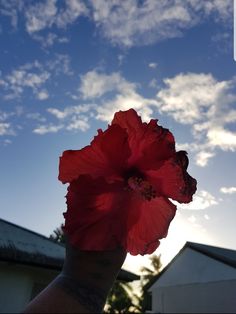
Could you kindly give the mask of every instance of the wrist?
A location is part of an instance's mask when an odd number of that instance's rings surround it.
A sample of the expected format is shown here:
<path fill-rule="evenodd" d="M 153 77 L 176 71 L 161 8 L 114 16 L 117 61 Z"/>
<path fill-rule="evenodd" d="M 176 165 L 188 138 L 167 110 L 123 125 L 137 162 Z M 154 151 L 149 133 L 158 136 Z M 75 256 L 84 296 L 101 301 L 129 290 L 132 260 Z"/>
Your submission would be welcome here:
<path fill-rule="evenodd" d="M 66 256 L 62 272 L 62 275 L 73 278 L 78 281 L 83 282 L 92 286 L 92 287 L 102 289 L 104 293 L 108 293 L 121 268 L 123 264 L 127 254 L 125 250 L 121 248 L 116 249 L 111 251 L 81 251 L 67 244 Z"/>

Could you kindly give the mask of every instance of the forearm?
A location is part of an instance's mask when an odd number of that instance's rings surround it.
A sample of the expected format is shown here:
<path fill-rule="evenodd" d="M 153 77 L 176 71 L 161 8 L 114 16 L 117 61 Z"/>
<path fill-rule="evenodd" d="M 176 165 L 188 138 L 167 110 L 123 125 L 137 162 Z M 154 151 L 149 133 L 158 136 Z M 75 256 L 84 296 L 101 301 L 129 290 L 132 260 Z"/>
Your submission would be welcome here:
<path fill-rule="evenodd" d="M 79 251 L 72 248 L 67 252 L 67 254 L 62 272 L 38 297 L 29 304 L 24 313 L 84 313 L 101 312 L 105 304 L 106 298 L 125 259 L 126 253 L 121 248 L 114 251 L 92 252 Z"/>

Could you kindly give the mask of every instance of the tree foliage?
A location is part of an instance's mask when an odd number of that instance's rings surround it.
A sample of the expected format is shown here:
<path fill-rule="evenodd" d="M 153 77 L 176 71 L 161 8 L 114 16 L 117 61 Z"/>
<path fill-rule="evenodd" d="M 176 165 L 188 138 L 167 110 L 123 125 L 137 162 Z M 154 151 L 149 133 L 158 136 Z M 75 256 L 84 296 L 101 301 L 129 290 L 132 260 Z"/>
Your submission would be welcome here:
<path fill-rule="evenodd" d="M 147 267 L 142 267 L 141 270 L 142 276 L 142 280 L 141 285 L 142 293 L 139 299 L 138 308 L 141 313 L 145 313 L 147 310 L 151 310 L 151 295 L 148 291 L 148 290 L 155 281 L 157 276 L 159 273 L 162 266 L 161 261 L 161 259 L 160 255 L 152 255 L 150 258 L 151 264 L 151 268 Z"/>
<path fill-rule="evenodd" d="M 65 235 L 63 229 L 63 224 L 60 225 L 60 226 L 56 228 L 50 236 L 49 238 L 56 242 L 63 244 L 65 244 Z"/>
<path fill-rule="evenodd" d="M 134 306 L 132 298 L 132 288 L 128 283 L 117 280 L 116 280 L 108 296 L 107 301 L 106 309 L 105 313 L 114 314 L 123 314 L 132 312 Z"/>

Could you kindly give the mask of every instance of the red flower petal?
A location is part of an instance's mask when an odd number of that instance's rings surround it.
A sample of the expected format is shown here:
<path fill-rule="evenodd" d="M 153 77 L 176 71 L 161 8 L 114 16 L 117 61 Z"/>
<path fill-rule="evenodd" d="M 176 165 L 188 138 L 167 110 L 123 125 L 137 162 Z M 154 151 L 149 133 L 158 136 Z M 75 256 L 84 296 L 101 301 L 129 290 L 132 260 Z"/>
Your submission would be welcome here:
<path fill-rule="evenodd" d="M 64 152 L 60 160 L 59 178 L 63 183 L 70 182 L 67 195 L 67 211 L 64 215 L 66 220 L 64 229 L 69 238 L 71 244 L 83 250 L 107 250 L 122 246 L 133 255 L 142 254 L 150 254 L 159 246 L 159 240 L 167 235 L 169 225 L 175 214 L 176 208 L 167 198 L 172 198 L 180 202 L 189 203 L 196 190 L 196 180 L 189 176 L 187 172 L 188 162 L 186 152 L 181 151 L 176 153 L 174 137 L 169 131 L 157 125 L 157 120 L 152 120 L 148 123 L 142 123 L 141 119 L 134 110 L 116 113 L 110 127 L 104 132 L 100 131 L 90 145 L 80 150 Z"/>
<path fill-rule="evenodd" d="M 142 170 L 152 169 L 156 169 L 160 167 L 165 159 L 172 157 L 175 152 L 175 143 L 174 138 L 172 134 L 169 130 L 163 128 L 157 125 L 157 120 L 152 120 L 148 123 L 142 123 L 141 117 L 139 117 L 134 109 L 130 109 L 130 110 L 122 112 L 122 111 L 116 113 L 112 122 L 113 125 L 116 124 L 127 130 L 129 138 L 129 143 L 131 151 L 131 155 L 129 159 L 129 164 L 141 169 Z"/>
<path fill-rule="evenodd" d="M 71 244 L 83 250 L 107 250 L 114 249 L 119 246 L 123 246 L 127 251 L 134 255 L 141 254 L 150 254 L 158 247 L 160 239 L 166 236 L 169 225 L 175 214 L 175 207 L 170 201 L 163 198 L 157 198 L 150 201 L 144 201 L 132 192 L 124 192 L 122 183 L 109 184 L 101 177 L 95 180 L 92 179 L 88 176 L 82 176 L 77 180 L 73 181 L 68 188 L 67 200 L 68 210 L 64 215 L 66 220 L 64 229 L 69 238 Z"/>
<path fill-rule="evenodd" d="M 195 179 L 190 176 L 187 172 L 186 169 L 188 165 L 188 160 L 186 152 L 180 151 L 172 158 L 166 161 L 160 169 L 156 170 L 150 170 L 145 172 L 149 182 L 153 185 L 156 190 L 157 194 L 166 197 L 171 198 L 181 203 L 189 203 L 192 199 L 193 194 L 196 192 L 196 187 L 197 183 Z"/>
<path fill-rule="evenodd" d="M 159 245 L 159 239 L 166 237 L 170 222 L 171 222 L 175 215 L 176 210 L 176 206 L 169 201 L 169 200 L 162 197 L 158 197 L 149 201 L 137 201 L 133 203 L 132 209 L 133 210 L 129 212 L 128 223 L 127 250 L 133 255 L 141 254 L 141 255 L 153 253 Z M 135 215 L 137 217 L 132 217 Z"/>
<path fill-rule="evenodd" d="M 127 134 L 126 131 L 117 125 L 113 125 L 104 132 L 100 131 L 91 143 L 91 145 L 87 146 L 80 150 L 70 150 L 64 151 L 62 157 L 60 157 L 59 172 L 59 180 L 64 183 L 71 182 L 83 174 L 88 174 L 95 178 L 103 176 L 112 181 L 113 180 L 119 178 L 122 171 L 130 154 L 127 138 Z"/>
<path fill-rule="evenodd" d="M 105 250 L 114 249 L 119 246 L 121 246 L 122 240 L 126 235 L 126 225 L 124 220 L 127 213 L 127 207 L 123 204 L 127 201 L 126 193 L 124 193 L 122 183 L 109 184 L 101 177 L 93 181 L 89 176 L 82 176 L 77 180 L 73 181 L 68 188 L 67 199 L 67 211 L 64 215 L 66 220 L 64 229 L 70 240 L 71 244 L 83 250 Z"/>

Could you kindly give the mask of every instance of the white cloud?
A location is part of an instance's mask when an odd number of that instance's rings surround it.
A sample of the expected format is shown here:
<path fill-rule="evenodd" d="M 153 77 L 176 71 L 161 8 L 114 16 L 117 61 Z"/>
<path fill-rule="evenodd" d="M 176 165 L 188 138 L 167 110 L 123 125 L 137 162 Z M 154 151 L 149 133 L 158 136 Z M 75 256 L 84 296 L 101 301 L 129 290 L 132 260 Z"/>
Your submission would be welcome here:
<path fill-rule="evenodd" d="M 134 108 L 138 113 L 138 114 L 142 116 L 142 120 L 148 122 L 152 117 L 153 110 L 150 106 L 154 105 L 156 101 L 152 99 L 148 99 L 143 97 L 134 90 L 130 90 L 129 92 L 123 94 L 119 94 L 110 100 L 105 102 L 97 108 L 97 119 L 108 122 L 112 120 L 113 117 L 115 112 L 122 110 L 127 110 L 131 108 Z"/>
<path fill-rule="evenodd" d="M 218 202 L 213 195 L 208 192 L 209 191 L 202 190 L 201 191 L 197 191 L 197 193 L 193 195 L 193 200 L 191 203 L 187 204 L 179 204 L 176 202 L 174 202 L 178 207 L 179 208 L 187 210 L 203 210 L 211 206 L 219 204 L 218 203 Z"/>
<path fill-rule="evenodd" d="M 217 146 L 224 150 L 229 151 L 227 150 L 235 151 L 236 149 L 236 132 L 234 132 L 227 130 L 222 127 L 215 127 L 213 128 L 208 130 L 207 136 L 209 141 L 209 144 L 213 146 Z"/>
<path fill-rule="evenodd" d="M 63 125 L 55 125 L 49 124 L 51 125 L 41 125 L 34 129 L 33 132 L 37 134 L 42 135 L 49 133 L 56 133 L 63 128 Z"/>
<path fill-rule="evenodd" d="M 94 105 L 90 104 L 84 104 L 86 105 L 69 106 L 65 108 L 63 109 L 65 110 L 60 110 L 57 108 L 48 108 L 47 111 L 59 119 L 65 119 L 65 118 L 73 116 L 78 115 L 89 112 L 90 110 L 94 108 Z"/>
<path fill-rule="evenodd" d="M 117 56 L 119 66 L 123 64 L 125 57 L 125 55 L 119 54 L 118 57 Z"/>
<path fill-rule="evenodd" d="M 59 37 L 57 34 L 49 32 L 49 33 L 43 36 L 44 35 L 39 35 L 38 33 L 32 34 L 32 38 L 40 43 L 43 48 L 47 48 L 52 46 L 56 43 L 58 43 L 60 44 L 69 42 L 69 38 L 65 37 Z"/>
<path fill-rule="evenodd" d="M 98 98 L 102 96 L 106 93 L 114 91 L 124 92 L 129 90 L 133 90 L 136 86 L 136 84 L 127 81 L 117 72 L 111 73 L 113 74 L 108 74 L 100 73 L 94 70 L 89 72 L 88 72 L 84 75 L 81 76 L 81 85 L 79 89 L 80 93 L 81 93 L 83 98 L 85 99 L 94 98 Z"/>
<path fill-rule="evenodd" d="M 85 4 L 86 2 L 87 1 L 84 2 L 80 0 L 65 0 L 65 5 L 66 7 L 64 11 L 59 11 L 59 13 L 56 18 L 55 24 L 59 27 L 61 27 L 63 28 L 77 20 L 78 17 L 83 15 L 87 15 L 88 14 L 88 10 Z"/>
<path fill-rule="evenodd" d="M 88 130 L 90 128 L 90 124 L 88 122 L 88 117 L 84 116 L 78 117 L 73 116 L 71 120 L 67 126 L 66 128 L 68 131 L 75 130 L 80 130 L 84 132 Z"/>
<path fill-rule="evenodd" d="M 79 90 L 81 94 L 84 99 L 95 99 L 100 103 L 97 107 L 97 113 L 96 118 L 100 120 L 110 122 L 115 112 L 121 110 L 126 110 L 132 107 L 132 108 L 136 109 L 145 121 L 150 120 L 153 111 L 150 106 L 157 103 L 155 99 L 150 99 L 142 97 L 137 91 L 138 85 L 130 82 L 123 78 L 120 73 L 116 72 L 108 74 L 100 73 L 94 70 L 87 73 L 81 77 L 81 85 Z M 101 99 L 102 96 L 105 96 L 105 98 Z"/>
<path fill-rule="evenodd" d="M 45 63 L 45 67 L 52 71 L 55 74 L 53 75 L 58 75 L 62 73 L 69 76 L 73 75 L 73 70 L 72 72 L 71 65 L 70 56 L 65 54 L 56 54 L 54 58 L 54 59 L 49 60 Z"/>
<path fill-rule="evenodd" d="M 40 113 L 36 112 L 31 112 L 33 113 L 28 113 L 26 114 L 26 118 L 29 119 L 35 120 L 41 122 L 46 122 L 46 118 L 41 115 Z"/>
<path fill-rule="evenodd" d="M 236 99 L 235 82 L 235 78 L 227 81 L 219 81 L 210 74 L 200 73 L 182 73 L 170 78 L 164 80 L 165 86 L 157 94 L 158 105 L 157 106 L 159 111 L 169 115 L 175 119 L 179 123 L 190 126 L 195 141 L 194 145 L 190 144 L 189 148 L 196 154 L 195 158 L 197 165 L 202 167 L 206 166 L 208 162 L 216 153 L 216 149 L 220 149 L 224 151 L 236 151 L 236 132 L 229 129 L 228 125 L 236 121 L 236 110 L 233 109 Z"/>
<path fill-rule="evenodd" d="M 25 10 L 26 24 L 26 28 L 29 33 L 33 33 L 34 32 L 39 31 L 47 27 L 51 27 L 54 21 L 55 17 L 57 13 L 57 8 L 56 4 L 57 0 L 47 0 L 44 2 L 37 2 L 32 5 Z"/>
<path fill-rule="evenodd" d="M 203 22 L 207 18 L 211 16 L 217 21 L 230 23 L 229 21 L 232 16 L 232 0 L 184 0 L 174 0 L 170 1 L 162 0 L 157 1 L 147 0 L 141 3 L 135 0 L 117 1 L 95 0 L 90 0 L 93 10 L 93 18 L 98 27 L 102 30 L 103 35 L 112 41 L 113 43 L 125 46 L 129 46 L 147 44 L 170 38 L 178 37 L 183 35 L 183 31 Z"/>
<path fill-rule="evenodd" d="M 37 98 L 40 100 L 45 100 L 49 98 L 49 95 L 47 91 L 46 90 L 42 90 L 37 93 Z"/>
<path fill-rule="evenodd" d="M 8 120 L 7 119 L 11 114 L 12 113 L 8 113 L 6 112 L 0 111 L 0 122 L 4 121 Z"/>
<path fill-rule="evenodd" d="M 0 136 L 12 134 L 11 126 L 10 123 L 2 122 L 0 122 Z"/>
<path fill-rule="evenodd" d="M 18 69 L 13 70 L 10 74 L 6 75 L 5 79 L 4 79 L 6 83 L 4 89 L 9 92 L 6 96 L 6 98 L 10 99 L 18 97 L 24 92 L 25 88 L 28 88 L 32 90 L 36 95 L 38 94 L 38 90 L 50 77 L 50 73 L 47 71 L 43 69 L 35 68 L 32 70 L 28 70 L 24 68 L 24 65 L 23 67 L 19 67 Z"/>
<path fill-rule="evenodd" d="M 157 63 L 151 62 L 153 63 L 150 63 L 148 64 L 149 68 L 154 69 L 157 67 Z"/>
<path fill-rule="evenodd" d="M 12 125 L 11 121 L 9 121 L 11 117 L 15 116 L 20 115 L 18 112 L 19 109 L 17 107 L 14 113 L 13 111 L 10 112 L 5 112 L 0 110 L 0 136 L 12 135 L 16 135 L 15 131 Z"/>
<path fill-rule="evenodd" d="M 168 78 L 163 81 L 167 87 L 158 92 L 157 97 L 160 103 L 159 108 L 160 112 L 166 112 L 174 117 L 176 121 L 186 124 L 188 124 L 202 120 L 202 116 L 206 117 L 206 111 L 227 91 L 231 85 L 231 82 L 227 81 L 218 82 L 211 74 L 203 74 L 190 73 L 184 74 L 182 73 L 172 78 Z"/>
<path fill-rule="evenodd" d="M 12 143 L 13 142 L 9 139 L 4 139 L 3 144 L 5 146 L 6 146 Z"/>
<path fill-rule="evenodd" d="M 221 192 L 225 194 L 231 194 L 236 193 L 236 187 L 221 187 L 220 189 L 220 193 Z"/>
<path fill-rule="evenodd" d="M 15 29 L 17 28 L 18 20 L 18 14 L 22 11 L 24 4 L 24 0 L 1 0 L 0 13 L 2 15 L 10 18 L 12 27 Z"/>
<path fill-rule="evenodd" d="M 96 107 L 92 104 L 83 104 L 85 105 L 68 106 L 61 110 L 57 108 L 49 108 L 46 110 L 58 120 L 59 124 L 49 124 L 41 125 L 37 128 L 33 130 L 34 133 L 45 134 L 51 132 L 57 132 L 63 129 L 70 131 L 83 131 L 83 132 L 88 130 L 90 126 L 89 119 L 95 116 L 92 110 Z"/>
<path fill-rule="evenodd" d="M 210 158 L 214 157 L 216 155 L 212 152 L 207 151 L 201 150 L 203 151 L 198 152 L 195 157 L 196 163 L 198 165 L 202 167 L 206 166 Z"/>
<path fill-rule="evenodd" d="M 115 0 L 111 1 L 103 0 L 49 0 L 28 2 L 23 0 L 1 0 L 0 14 L 10 17 L 13 27 L 17 28 L 18 19 L 18 15 L 24 16 L 26 29 L 29 34 L 33 35 L 38 32 L 54 27 L 61 28 L 65 28 L 75 22 L 82 16 L 88 16 L 96 25 L 100 29 L 103 36 L 109 39 L 112 43 L 128 47 L 135 45 L 142 45 L 160 41 L 166 39 L 180 37 L 188 29 L 203 22 L 210 17 L 216 22 L 223 24 L 232 25 L 233 7 L 232 0 L 169 0 L 160 0 L 156 1 L 150 0 L 141 1 L 137 0 L 131 0 L 121 1 Z"/>
<path fill-rule="evenodd" d="M 50 28 L 54 25 L 60 28 L 65 28 L 69 24 L 73 23 L 78 17 L 82 15 L 87 14 L 87 9 L 83 2 L 79 0 L 67 0 L 63 3 L 65 3 L 65 8 L 59 8 L 57 5 L 57 0 L 46 0 L 48 1 L 34 3 L 26 8 L 25 12 L 26 24 L 26 28 L 29 33 L 32 33 L 40 31 L 46 28 Z"/>
<path fill-rule="evenodd" d="M 157 88 L 158 84 L 156 79 L 154 77 L 149 83 L 149 87 L 156 88 Z"/>
<path fill-rule="evenodd" d="M 68 106 L 63 109 L 61 109 L 54 107 L 48 108 L 47 111 L 58 120 L 59 125 L 63 125 L 63 129 L 70 131 L 80 130 L 81 131 L 86 131 L 90 126 L 90 119 L 93 118 L 103 121 L 110 122 L 113 117 L 115 112 L 121 110 L 126 110 L 132 108 L 136 109 L 144 121 L 149 121 L 152 117 L 153 111 L 151 107 L 153 104 L 157 104 L 156 100 L 142 97 L 137 91 L 138 85 L 125 80 L 117 71 L 109 74 L 100 73 L 94 70 L 87 73 L 81 77 L 81 84 L 79 90 L 82 97 L 86 100 L 92 99 L 97 101 L 94 103 L 86 103 L 82 105 L 72 106 Z M 46 124 L 45 129 L 42 126 L 34 132 L 46 135 L 48 128 Z"/>
<path fill-rule="evenodd" d="M 68 55 L 62 54 L 56 54 L 54 59 L 48 60 L 44 63 L 40 63 L 38 60 L 32 61 L 34 62 L 24 64 L 14 69 L 9 73 L 2 77 L 0 81 L 0 85 L 2 86 L 5 93 L 4 98 L 9 100 L 21 97 L 26 90 L 31 90 L 36 98 L 40 100 L 46 100 L 49 96 L 47 89 L 45 87 L 49 80 L 53 77 L 57 76 L 62 73 L 69 76 L 73 74 L 70 64 L 70 59 Z"/>

